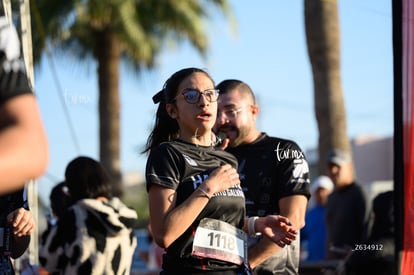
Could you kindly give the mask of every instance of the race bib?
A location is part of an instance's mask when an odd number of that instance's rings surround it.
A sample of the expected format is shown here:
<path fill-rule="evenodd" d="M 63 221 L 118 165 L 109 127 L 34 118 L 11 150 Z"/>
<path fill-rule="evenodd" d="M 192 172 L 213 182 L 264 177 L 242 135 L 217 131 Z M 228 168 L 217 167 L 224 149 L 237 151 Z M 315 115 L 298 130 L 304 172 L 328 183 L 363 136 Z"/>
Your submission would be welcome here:
<path fill-rule="evenodd" d="M 200 221 L 200 223 L 195 233 L 193 244 L 193 249 L 192 254 L 198 256 L 216 259 L 225 261 L 240 265 L 247 262 L 247 234 L 243 231 L 225 222 L 209 218 L 205 218 Z"/>

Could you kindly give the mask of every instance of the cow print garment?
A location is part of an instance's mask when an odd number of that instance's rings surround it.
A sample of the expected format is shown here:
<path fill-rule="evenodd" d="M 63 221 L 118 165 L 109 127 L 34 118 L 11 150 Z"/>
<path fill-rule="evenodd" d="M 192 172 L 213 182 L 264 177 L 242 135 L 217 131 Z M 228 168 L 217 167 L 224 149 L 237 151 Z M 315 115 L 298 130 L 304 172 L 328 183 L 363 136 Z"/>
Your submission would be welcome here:
<path fill-rule="evenodd" d="M 49 228 L 43 233 L 39 253 L 39 260 L 42 266 L 49 272 L 55 274 L 117 274 L 129 274 L 133 254 L 137 243 L 133 228 L 137 220 L 137 216 L 136 212 L 125 205 L 117 198 L 113 198 L 107 202 L 103 202 L 95 199 L 84 199 L 77 202 L 69 208 L 63 217 L 60 217 L 56 225 Z"/>

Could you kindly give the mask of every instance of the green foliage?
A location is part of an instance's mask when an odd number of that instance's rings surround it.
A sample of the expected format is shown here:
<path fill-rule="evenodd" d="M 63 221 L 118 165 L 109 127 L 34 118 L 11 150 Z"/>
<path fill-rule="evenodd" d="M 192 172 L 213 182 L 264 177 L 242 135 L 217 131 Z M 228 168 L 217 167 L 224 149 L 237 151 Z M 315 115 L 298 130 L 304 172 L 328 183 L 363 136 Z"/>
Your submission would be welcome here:
<path fill-rule="evenodd" d="M 53 1 L 47 0 L 31 1 L 34 50 L 35 63 L 39 62 L 46 45 L 54 49 L 58 49 L 67 54 L 74 56 L 83 61 L 87 57 L 96 58 L 96 47 L 100 47 L 98 37 L 106 32 L 114 33 L 121 44 L 121 54 L 125 62 L 132 63 L 133 67 L 137 69 L 154 66 L 156 56 L 161 50 L 163 45 L 169 45 L 175 42 L 179 43 L 187 39 L 201 54 L 205 54 L 208 44 L 208 39 L 205 30 L 206 21 L 218 10 L 233 22 L 229 6 L 227 0 L 210 0 L 206 1 L 192 0 L 181 1 L 171 0 L 156 1 L 152 0 L 89 0 L 85 1 L 79 0 Z"/>
<path fill-rule="evenodd" d="M 123 195 L 122 200 L 126 205 L 135 209 L 138 214 L 138 227 L 145 228 L 148 222 L 149 216 L 148 199 L 148 195 L 146 190 L 145 183 L 140 183 L 140 184 L 129 186 L 125 186 Z"/>
<path fill-rule="evenodd" d="M 76 58 L 80 61 L 96 61 L 98 70 L 99 100 L 99 112 L 100 160 L 109 173 L 114 177 L 114 189 L 121 194 L 120 179 L 120 167 L 113 164 L 119 162 L 119 103 L 119 62 L 122 61 L 138 71 L 154 67 L 156 58 L 164 45 L 171 45 L 170 41 L 178 43 L 187 40 L 204 56 L 208 45 L 207 33 L 205 29 L 209 15 L 217 9 L 225 15 L 231 15 L 227 0 L 122 0 L 67 0 L 63 1 L 33 0 L 31 4 L 32 18 L 33 55 L 35 64 L 39 64 L 45 50 L 50 55 L 49 49 L 59 49 L 61 54 Z M 135 192 L 125 192 L 135 194 L 134 198 L 124 198 L 134 204 L 141 218 L 148 217 L 148 212 L 142 190 Z"/>

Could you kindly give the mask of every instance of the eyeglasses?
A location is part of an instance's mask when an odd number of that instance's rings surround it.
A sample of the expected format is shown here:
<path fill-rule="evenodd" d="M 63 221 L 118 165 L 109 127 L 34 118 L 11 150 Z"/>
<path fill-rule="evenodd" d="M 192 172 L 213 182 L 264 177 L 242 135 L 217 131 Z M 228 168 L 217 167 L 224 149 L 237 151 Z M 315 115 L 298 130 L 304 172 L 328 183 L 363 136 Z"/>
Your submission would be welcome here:
<path fill-rule="evenodd" d="M 186 102 L 192 104 L 196 104 L 200 101 L 201 95 L 205 95 L 203 96 L 210 102 L 216 102 L 218 98 L 219 93 L 219 89 L 208 89 L 204 91 L 200 91 L 196 89 L 190 88 L 186 88 L 182 93 Z"/>
<path fill-rule="evenodd" d="M 236 109 L 232 109 L 221 111 L 219 111 L 217 115 L 217 119 L 220 119 L 224 114 L 225 118 L 233 120 L 238 118 L 237 117 L 238 113 L 242 111 L 243 108 L 241 107 Z"/>

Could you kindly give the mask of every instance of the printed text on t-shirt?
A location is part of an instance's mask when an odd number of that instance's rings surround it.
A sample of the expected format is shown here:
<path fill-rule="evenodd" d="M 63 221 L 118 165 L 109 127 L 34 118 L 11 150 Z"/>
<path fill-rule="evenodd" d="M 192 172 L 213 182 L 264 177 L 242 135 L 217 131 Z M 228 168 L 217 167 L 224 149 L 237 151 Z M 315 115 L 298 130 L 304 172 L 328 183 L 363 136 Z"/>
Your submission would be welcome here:
<path fill-rule="evenodd" d="M 301 150 L 289 149 L 290 148 L 285 149 L 281 149 L 280 147 L 280 143 L 278 143 L 276 150 L 275 148 L 275 153 L 276 151 L 278 161 L 280 161 L 284 159 L 300 159 L 304 157 L 303 153 Z"/>

